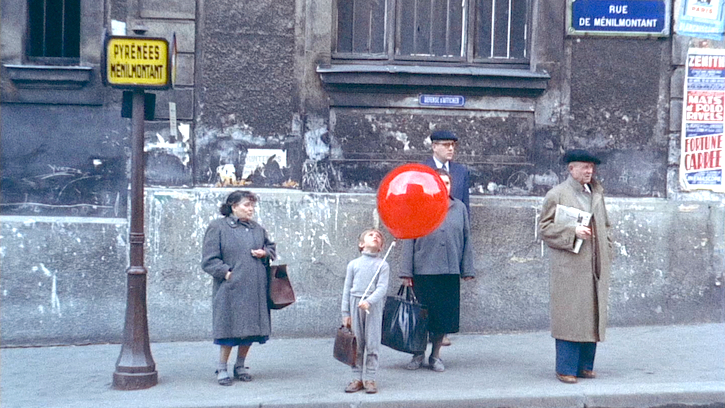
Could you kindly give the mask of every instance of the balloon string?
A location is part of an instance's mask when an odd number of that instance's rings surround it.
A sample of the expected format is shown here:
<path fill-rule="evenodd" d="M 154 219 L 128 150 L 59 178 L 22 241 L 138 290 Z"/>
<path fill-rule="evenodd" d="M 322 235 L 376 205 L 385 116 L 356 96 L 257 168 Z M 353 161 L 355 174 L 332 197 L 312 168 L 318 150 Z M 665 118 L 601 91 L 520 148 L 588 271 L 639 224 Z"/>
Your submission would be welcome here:
<path fill-rule="evenodd" d="M 385 255 L 379 265 L 376 272 L 367 287 L 362 297 L 361 298 L 360 302 L 364 301 L 367 295 L 368 295 L 368 291 L 371 289 L 373 282 L 375 282 L 377 277 L 379 274 L 381 269 L 392 249 L 396 244 L 397 240 L 394 240 L 391 244 Z M 369 314 L 369 310 L 365 310 L 366 313 Z"/>

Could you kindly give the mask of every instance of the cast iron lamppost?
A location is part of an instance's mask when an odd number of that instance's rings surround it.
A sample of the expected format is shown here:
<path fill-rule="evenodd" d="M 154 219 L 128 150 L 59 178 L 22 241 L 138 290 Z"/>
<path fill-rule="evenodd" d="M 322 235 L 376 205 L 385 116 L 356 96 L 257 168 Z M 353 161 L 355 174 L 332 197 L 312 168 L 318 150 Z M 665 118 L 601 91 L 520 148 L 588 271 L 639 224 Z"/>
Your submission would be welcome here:
<path fill-rule="evenodd" d="M 147 316 L 147 270 L 144 265 L 144 120 L 145 96 L 143 89 L 133 89 L 131 181 L 131 196 L 130 265 L 127 271 L 127 304 L 122 347 L 113 376 L 113 388 L 128 390 L 148 388 L 156 385 L 158 381 L 153 358 L 150 351 Z"/>
<path fill-rule="evenodd" d="M 144 129 L 146 98 L 144 89 L 145 83 L 135 84 L 132 92 L 125 92 L 132 95 L 131 209 L 130 232 L 130 265 L 127 270 L 127 304 L 122 347 L 113 376 L 113 387 L 122 390 L 129 390 L 149 388 L 157 384 L 158 377 L 155 365 L 150 349 L 147 315 L 147 270 L 144 265 Z M 137 43 L 143 43 L 142 48 L 149 45 L 142 36 L 148 30 L 142 26 L 136 26 L 133 31 L 140 38 L 128 37 L 118 37 L 119 44 L 109 44 L 108 39 L 103 49 L 108 55 L 120 47 L 126 46 L 132 48 L 138 46 Z M 122 82 L 129 74 L 118 74 L 122 66 L 147 63 L 132 57 L 125 61 L 121 57 L 120 61 L 115 60 L 109 64 L 116 64 L 110 69 L 104 69 L 109 77 L 107 81 L 111 82 L 114 75 Z M 114 55 L 124 55 L 128 58 L 128 54 L 118 52 Z M 162 39 L 148 39 L 153 47 L 153 41 Z M 108 65 L 110 60 L 108 56 L 104 60 Z M 130 68 L 128 72 L 138 72 Z M 165 43 L 168 56 L 168 43 Z"/>

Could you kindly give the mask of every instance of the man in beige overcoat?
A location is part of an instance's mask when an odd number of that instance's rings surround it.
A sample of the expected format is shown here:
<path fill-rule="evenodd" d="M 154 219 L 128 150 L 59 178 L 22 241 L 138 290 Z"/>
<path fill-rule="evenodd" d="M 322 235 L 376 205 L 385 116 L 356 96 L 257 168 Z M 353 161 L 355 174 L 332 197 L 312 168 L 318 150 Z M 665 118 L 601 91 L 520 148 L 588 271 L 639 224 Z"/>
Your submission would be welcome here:
<path fill-rule="evenodd" d="M 556 377 L 564 383 L 576 383 L 578 378 L 595 378 L 593 366 L 597 342 L 604 341 L 606 329 L 611 260 L 612 254 L 609 221 L 604 201 L 603 187 L 593 176 L 596 166 L 601 160 L 586 150 L 568 150 L 563 157 L 568 167 L 569 177 L 565 181 L 551 189 L 546 195 L 543 203 L 539 226 L 544 242 L 551 248 L 550 307 L 552 337 L 556 338 Z M 587 226 L 578 226 L 554 222 L 557 205 L 572 207 L 592 214 L 591 221 Z M 578 253 L 573 252 L 577 238 L 584 241 Z"/>

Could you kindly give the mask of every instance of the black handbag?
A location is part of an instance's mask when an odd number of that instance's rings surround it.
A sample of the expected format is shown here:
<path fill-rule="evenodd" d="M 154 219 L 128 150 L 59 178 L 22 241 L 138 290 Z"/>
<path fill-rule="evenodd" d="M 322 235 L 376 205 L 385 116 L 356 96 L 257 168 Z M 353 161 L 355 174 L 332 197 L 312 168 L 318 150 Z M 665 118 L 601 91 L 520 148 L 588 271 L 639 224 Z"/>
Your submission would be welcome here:
<path fill-rule="evenodd" d="M 355 368 L 357 355 L 357 341 L 355 336 L 349 327 L 343 326 L 337 329 L 337 333 L 335 339 L 333 352 L 333 356 L 336 360 Z"/>
<path fill-rule="evenodd" d="M 382 325 L 382 344 L 399 351 L 413 354 L 425 352 L 427 344 L 428 313 L 426 307 L 419 303 L 411 287 L 401 285 L 397 295 L 387 297 L 384 307 Z"/>
<path fill-rule="evenodd" d="M 287 265 L 267 265 L 269 282 L 268 287 L 268 300 L 269 308 L 277 310 L 288 306 L 295 302 L 296 298 L 287 272 Z"/>

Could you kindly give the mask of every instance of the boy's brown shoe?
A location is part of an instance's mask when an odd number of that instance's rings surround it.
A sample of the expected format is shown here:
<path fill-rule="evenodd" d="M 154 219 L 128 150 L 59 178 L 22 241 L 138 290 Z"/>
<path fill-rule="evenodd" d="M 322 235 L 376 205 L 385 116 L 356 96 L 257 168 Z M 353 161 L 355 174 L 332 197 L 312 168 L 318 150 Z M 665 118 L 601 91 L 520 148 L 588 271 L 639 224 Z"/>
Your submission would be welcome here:
<path fill-rule="evenodd" d="M 372 381 L 366 381 L 364 382 L 364 386 L 366 393 L 370 394 L 374 394 L 378 392 L 376 382 L 371 380 Z"/>
<path fill-rule="evenodd" d="M 348 385 L 345 390 L 346 393 L 352 393 L 357 392 L 365 388 L 362 381 L 358 379 L 356 379 L 351 381 Z"/>

